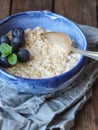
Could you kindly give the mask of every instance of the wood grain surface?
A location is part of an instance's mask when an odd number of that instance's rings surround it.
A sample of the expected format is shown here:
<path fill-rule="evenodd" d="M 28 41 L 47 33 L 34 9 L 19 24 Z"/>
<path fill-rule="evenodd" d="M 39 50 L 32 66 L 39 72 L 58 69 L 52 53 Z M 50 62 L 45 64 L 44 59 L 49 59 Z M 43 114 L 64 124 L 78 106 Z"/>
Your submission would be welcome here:
<path fill-rule="evenodd" d="M 83 24 L 89 24 L 87 25 L 97 26 L 97 22 L 95 21 L 97 21 L 97 17 L 95 16 L 97 16 L 96 9 L 96 0 L 84 0 L 86 1 L 80 0 L 68 0 L 62 1 L 64 0 L 58 0 L 58 2 L 55 2 L 54 10 L 55 12 L 65 16 L 76 22 Z"/>
<path fill-rule="evenodd" d="M 10 14 L 10 5 L 11 1 L 9 0 L 0 0 L 0 20 L 6 17 Z"/>
<path fill-rule="evenodd" d="M 12 14 L 15 13 L 22 12 L 20 11 L 34 10 L 52 10 L 52 0 L 24 0 L 26 1 L 22 0 L 19 0 L 19 3 L 17 0 L 13 0 L 12 5 Z"/>
<path fill-rule="evenodd" d="M 74 21 L 82 24 L 86 24 L 91 25 L 97 27 L 98 25 L 98 0 L 18 0 L 0 0 L 0 20 L 11 14 L 16 13 L 23 11 L 32 10 L 49 10 L 67 17 Z M 93 89 L 92 97 L 91 98 L 86 104 L 83 108 L 83 109 L 78 112 L 76 116 L 75 125 L 71 130 L 98 130 L 98 78 L 93 85 L 92 87 Z"/>

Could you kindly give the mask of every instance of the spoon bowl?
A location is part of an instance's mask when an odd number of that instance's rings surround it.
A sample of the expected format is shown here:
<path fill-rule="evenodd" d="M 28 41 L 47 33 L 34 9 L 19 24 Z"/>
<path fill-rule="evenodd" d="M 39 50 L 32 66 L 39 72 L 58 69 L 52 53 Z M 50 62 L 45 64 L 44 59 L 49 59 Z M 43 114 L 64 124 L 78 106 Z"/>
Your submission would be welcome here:
<path fill-rule="evenodd" d="M 46 39 L 51 43 L 53 43 L 57 45 L 65 50 L 66 54 L 70 53 L 71 47 L 72 42 L 69 36 L 59 32 L 47 32 L 43 34 L 45 38 Z"/>
<path fill-rule="evenodd" d="M 66 34 L 59 32 L 47 32 L 43 34 L 44 36 L 50 43 L 55 44 L 62 48 L 66 51 L 66 54 L 69 54 L 71 51 L 74 52 L 81 54 L 87 57 L 91 58 L 95 60 L 98 60 L 98 52 L 91 51 L 81 50 L 78 48 L 74 47 L 72 43 L 73 43 L 70 37 Z"/>

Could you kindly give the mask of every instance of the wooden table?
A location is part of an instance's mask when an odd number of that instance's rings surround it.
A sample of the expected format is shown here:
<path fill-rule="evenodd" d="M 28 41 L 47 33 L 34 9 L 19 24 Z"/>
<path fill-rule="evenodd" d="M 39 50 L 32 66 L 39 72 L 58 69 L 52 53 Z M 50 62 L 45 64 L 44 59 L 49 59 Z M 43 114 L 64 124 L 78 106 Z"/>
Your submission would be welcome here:
<path fill-rule="evenodd" d="M 74 21 L 82 24 L 86 24 L 91 25 L 97 27 L 98 25 L 98 13 L 97 15 L 98 9 L 97 10 L 98 4 L 98 0 L 0 0 L 0 20 L 9 15 L 23 11 L 32 10 L 49 10 L 56 13 L 60 14 L 69 18 Z M 98 130 L 98 93 L 98 78 L 93 85 L 93 95 L 90 100 L 86 104 L 80 112 L 78 112 L 76 117 L 75 124 L 75 126 L 70 130 Z"/>

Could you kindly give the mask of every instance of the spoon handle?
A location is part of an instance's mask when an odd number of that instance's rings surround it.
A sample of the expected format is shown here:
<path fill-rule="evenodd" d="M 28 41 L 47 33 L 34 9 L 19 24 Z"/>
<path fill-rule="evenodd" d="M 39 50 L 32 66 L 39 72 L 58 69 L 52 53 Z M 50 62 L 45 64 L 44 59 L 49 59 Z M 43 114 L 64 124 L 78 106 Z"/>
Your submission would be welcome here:
<path fill-rule="evenodd" d="M 76 52 L 85 56 L 91 58 L 95 60 L 98 60 L 98 52 L 88 51 L 81 50 L 73 47 L 71 47 L 71 51 L 74 52 Z"/>

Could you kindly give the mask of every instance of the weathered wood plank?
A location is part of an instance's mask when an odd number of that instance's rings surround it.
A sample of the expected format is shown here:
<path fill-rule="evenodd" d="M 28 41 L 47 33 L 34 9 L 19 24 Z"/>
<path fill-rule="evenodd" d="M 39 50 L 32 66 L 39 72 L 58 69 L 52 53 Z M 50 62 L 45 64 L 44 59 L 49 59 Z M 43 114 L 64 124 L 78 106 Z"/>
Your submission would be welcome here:
<path fill-rule="evenodd" d="M 51 12 L 52 8 L 52 0 L 47 0 L 49 1 L 45 0 L 24 0 L 26 1 L 22 0 L 19 0 L 19 3 L 17 0 L 13 0 L 12 7 L 12 14 L 15 13 L 22 12 L 20 11 L 34 10 L 50 10 Z"/>
<path fill-rule="evenodd" d="M 85 0 L 85 2 L 82 0 L 57 0 L 57 1 L 55 0 L 55 5 L 54 10 L 55 12 L 65 16 L 76 22 L 83 24 L 89 24 L 87 25 L 97 26 L 97 20 L 96 15 L 97 17 L 96 10 L 96 0 Z"/>
<path fill-rule="evenodd" d="M 0 0 L 0 20 L 6 17 L 10 14 L 10 0 Z"/>
<path fill-rule="evenodd" d="M 98 130 L 98 78 L 93 85 L 92 87 L 93 89 L 92 97 L 91 98 L 87 103 L 81 111 L 80 109 L 80 113 L 79 111 L 76 117 L 75 124 L 75 126 L 70 130 Z"/>
<path fill-rule="evenodd" d="M 97 28 L 98 26 L 98 0 L 96 0 L 96 6 L 97 18 Z"/>
<path fill-rule="evenodd" d="M 84 106 L 82 110 L 81 109 L 79 113 L 78 111 L 77 117 L 76 115 L 75 126 L 70 130 L 97 130 L 98 128 L 96 128 L 94 119 L 95 117 L 94 110 L 92 104 L 92 97 L 85 106 Z"/>
<path fill-rule="evenodd" d="M 96 129 L 94 130 L 98 130 L 98 77 L 96 81 L 93 85 L 93 94 L 91 99 L 91 103 L 94 113 L 94 118 L 93 122 L 95 125 Z"/>

